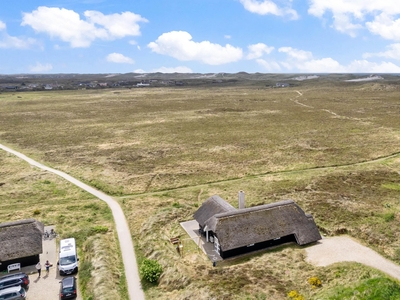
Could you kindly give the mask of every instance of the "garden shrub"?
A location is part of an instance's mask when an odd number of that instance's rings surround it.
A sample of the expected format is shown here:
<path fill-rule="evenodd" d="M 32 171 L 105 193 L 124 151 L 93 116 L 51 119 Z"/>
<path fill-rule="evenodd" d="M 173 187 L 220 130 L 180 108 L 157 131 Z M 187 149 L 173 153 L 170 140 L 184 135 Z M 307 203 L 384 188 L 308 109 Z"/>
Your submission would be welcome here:
<path fill-rule="evenodd" d="M 143 278 L 152 283 L 157 282 L 162 273 L 163 272 L 162 267 L 156 260 L 146 259 L 144 259 L 140 267 L 140 273 L 142 274 Z"/>

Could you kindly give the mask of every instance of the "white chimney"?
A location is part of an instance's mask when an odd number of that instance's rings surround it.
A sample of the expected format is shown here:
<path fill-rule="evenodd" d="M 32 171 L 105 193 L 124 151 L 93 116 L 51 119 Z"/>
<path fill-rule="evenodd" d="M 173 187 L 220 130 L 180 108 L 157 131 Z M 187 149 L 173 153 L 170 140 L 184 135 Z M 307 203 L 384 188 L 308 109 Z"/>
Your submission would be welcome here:
<path fill-rule="evenodd" d="M 245 195 L 244 191 L 239 191 L 238 195 L 239 201 L 239 209 L 244 209 L 245 207 Z"/>

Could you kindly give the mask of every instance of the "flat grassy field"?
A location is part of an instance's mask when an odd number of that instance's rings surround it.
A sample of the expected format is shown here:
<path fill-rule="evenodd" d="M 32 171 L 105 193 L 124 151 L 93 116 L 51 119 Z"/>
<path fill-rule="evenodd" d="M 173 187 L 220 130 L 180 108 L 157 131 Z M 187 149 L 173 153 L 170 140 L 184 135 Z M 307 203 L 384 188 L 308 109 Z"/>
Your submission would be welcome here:
<path fill-rule="evenodd" d="M 143 283 L 148 299 L 288 299 L 288 292 L 295 290 L 307 299 L 334 299 L 340 289 L 357 289 L 367 285 L 384 286 L 388 281 L 382 273 L 357 264 L 339 264 L 323 268 L 312 266 L 306 262 L 304 249 L 295 245 L 285 245 L 276 249 L 227 261 L 214 268 L 209 261 L 184 234 L 178 222 L 192 219 L 192 215 L 206 198 L 217 194 L 237 207 L 237 191 L 244 190 L 246 194 L 246 206 L 252 206 L 292 198 L 308 213 L 312 214 L 323 235 L 349 234 L 393 261 L 400 263 L 400 174 L 400 81 L 348 83 L 322 79 L 298 83 L 295 88 L 267 88 L 264 83 L 231 86 L 96 90 L 7 93 L 0 94 L 0 142 L 52 167 L 62 170 L 113 196 L 120 201 L 128 219 L 136 246 L 139 261 L 145 257 L 159 260 L 165 271 L 156 286 Z M 0 221 L 34 216 L 47 224 L 55 224 L 67 233 L 78 233 L 96 224 L 109 228 L 109 232 L 94 234 L 92 246 L 99 250 L 83 252 L 90 254 L 101 252 L 98 258 L 89 257 L 87 261 L 108 267 L 102 263 L 110 251 L 115 253 L 115 237 L 110 214 L 103 204 L 62 181 L 42 172 L 33 170 L 4 153 L 0 153 L 1 164 L 0 177 Z M 110 282 L 99 281 L 94 266 L 88 270 L 88 282 L 120 286 L 121 279 Z M 184 256 L 180 257 L 168 239 L 180 235 L 184 242 Z M 79 216 L 72 226 L 58 215 L 68 216 L 69 211 L 76 211 Z M 312 288 L 307 280 L 315 275 L 322 280 L 322 287 Z M 120 299 L 124 299 L 126 287 L 117 289 Z M 39 173 L 23 181 L 25 172 Z M 119 255 L 114 255 L 115 265 L 121 266 Z M 83 250 L 92 249 L 82 240 Z M 87 224 L 94 214 L 96 218 L 94 224 Z M 93 299 L 110 299 L 96 294 Z M 352 299 L 344 294 L 341 299 Z"/>

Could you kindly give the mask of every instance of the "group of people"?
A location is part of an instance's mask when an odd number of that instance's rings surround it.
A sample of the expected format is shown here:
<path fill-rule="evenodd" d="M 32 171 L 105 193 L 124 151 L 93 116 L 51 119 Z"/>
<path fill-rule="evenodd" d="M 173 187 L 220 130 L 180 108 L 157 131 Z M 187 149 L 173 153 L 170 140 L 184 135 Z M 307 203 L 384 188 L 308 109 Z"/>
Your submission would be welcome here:
<path fill-rule="evenodd" d="M 41 277 L 41 271 L 42 267 L 40 261 L 36 264 L 36 268 L 38 273 L 38 277 Z M 51 265 L 51 264 L 47 259 L 46 262 L 44 266 L 45 266 L 46 271 L 47 275 L 49 273 L 49 269 Z"/>

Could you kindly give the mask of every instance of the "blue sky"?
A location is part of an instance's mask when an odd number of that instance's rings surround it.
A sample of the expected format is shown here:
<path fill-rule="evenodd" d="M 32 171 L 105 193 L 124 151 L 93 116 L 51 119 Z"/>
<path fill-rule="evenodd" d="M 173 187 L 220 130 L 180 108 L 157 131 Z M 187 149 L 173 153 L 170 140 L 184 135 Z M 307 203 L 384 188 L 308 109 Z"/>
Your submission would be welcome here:
<path fill-rule="evenodd" d="M 2 1 L 0 12 L 0 74 L 43 73 L 125 73 L 132 72 L 143 73 L 156 72 L 203 73 L 234 72 L 288 73 L 400 73 L 400 0 L 169 0 L 112 0 L 30 0 L 26 1 Z"/>

